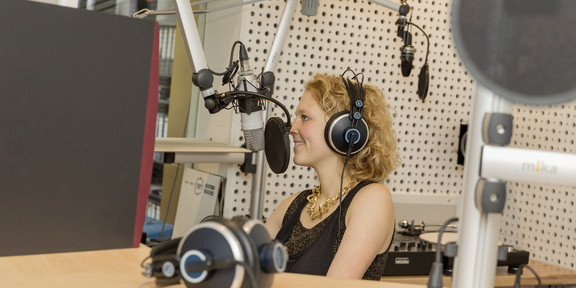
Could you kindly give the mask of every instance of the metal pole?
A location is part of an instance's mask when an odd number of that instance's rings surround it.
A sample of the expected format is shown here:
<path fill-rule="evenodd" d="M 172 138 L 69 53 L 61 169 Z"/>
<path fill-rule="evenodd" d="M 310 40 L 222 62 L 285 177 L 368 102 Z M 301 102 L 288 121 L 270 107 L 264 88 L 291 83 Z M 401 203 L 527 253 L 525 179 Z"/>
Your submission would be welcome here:
<path fill-rule="evenodd" d="M 273 72 L 276 68 L 283 46 L 288 35 L 293 16 L 296 10 L 298 0 L 287 0 L 282 16 L 265 65 L 264 72 Z M 266 180 L 264 167 L 266 167 L 264 151 L 258 151 L 256 157 L 256 161 L 257 169 L 253 177 L 251 195 L 251 205 L 250 214 L 252 219 L 262 219 L 263 195 L 263 188 L 264 190 Z M 264 110 L 264 119 L 268 119 L 269 115 L 269 110 Z"/>
<path fill-rule="evenodd" d="M 472 288 L 484 288 L 493 287 L 497 263 L 497 244 L 499 236 L 499 228 L 502 215 L 498 213 L 484 213 L 476 207 L 476 185 L 480 179 L 482 148 L 485 144 L 482 134 L 482 128 L 484 115 L 489 112 L 509 113 L 512 109 L 511 103 L 499 97 L 484 87 L 477 84 L 474 90 L 467 143 L 466 154 L 466 164 L 464 168 L 464 180 L 460 208 L 460 221 L 458 230 L 458 256 L 455 261 L 452 287 L 457 288 L 465 287 Z"/>

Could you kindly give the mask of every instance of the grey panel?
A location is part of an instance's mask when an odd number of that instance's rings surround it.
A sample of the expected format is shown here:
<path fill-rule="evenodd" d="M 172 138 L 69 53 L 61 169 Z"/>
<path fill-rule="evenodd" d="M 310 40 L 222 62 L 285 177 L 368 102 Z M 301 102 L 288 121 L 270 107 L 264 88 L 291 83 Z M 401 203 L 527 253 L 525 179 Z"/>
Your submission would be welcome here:
<path fill-rule="evenodd" d="M 0 82 L 2 102 L 0 109 L 0 211 L 0 256 L 12 255 L 132 247 L 135 228 L 136 208 L 139 185 L 154 33 L 154 22 L 107 14 L 25 1 L 10 0 L 2 2 L 0 13 Z"/>
<path fill-rule="evenodd" d="M 455 45 L 465 65 L 478 81 L 501 96 L 520 103 L 541 105 L 561 103 L 576 99 L 576 57 L 572 50 L 576 45 L 573 28 L 576 24 L 574 13 L 576 9 L 576 2 L 568 0 L 511 0 L 503 1 L 499 0 L 469 1 L 454 1 L 453 17 L 452 22 Z"/>

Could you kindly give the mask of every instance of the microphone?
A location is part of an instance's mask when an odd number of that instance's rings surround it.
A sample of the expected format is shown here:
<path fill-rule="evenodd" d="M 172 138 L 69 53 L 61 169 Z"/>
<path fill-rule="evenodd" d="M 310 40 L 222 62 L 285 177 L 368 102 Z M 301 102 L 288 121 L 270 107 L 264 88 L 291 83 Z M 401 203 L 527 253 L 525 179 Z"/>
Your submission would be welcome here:
<path fill-rule="evenodd" d="M 404 44 L 401 48 L 401 53 L 400 57 L 401 61 L 401 67 L 402 75 L 405 77 L 409 76 L 413 67 L 414 54 L 416 50 L 412 45 L 412 36 L 410 32 L 410 27 L 408 21 L 406 17 L 410 11 L 410 7 L 406 4 L 402 4 L 399 9 L 399 17 L 395 24 L 398 25 L 397 34 L 398 37 L 402 38 Z"/>
<path fill-rule="evenodd" d="M 259 151 L 264 149 L 264 136 L 263 103 L 261 99 L 257 99 L 254 97 L 246 97 L 238 99 L 238 105 L 241 116 L 241 128 L 243 132 L 246 143 L 246 148 L 254 152 Z M 244 91 L 257 92 L 257 79 L 250 67 L 248 62 L 249 58 L 244 45 L 240 45 L 240 62 L 241 70 L 238 75 L 238 82 L 237 91 Z"/>
<path fill-rule="evenodd" d="M 403 76 L 405 77 L 409 76 L 413 67 L 414 54 L 416 50 L 413 46 L 409 44 L 408 40 L 406 40 L 404 45 L 401 49 L 401 57 L 400 55 L 401 63 L 401 71 Z M 407 32 L 409 36 L 410 36 L 409 32 Z M 407 38 L 411 38 L 412 37 L 407 37 Z"/>

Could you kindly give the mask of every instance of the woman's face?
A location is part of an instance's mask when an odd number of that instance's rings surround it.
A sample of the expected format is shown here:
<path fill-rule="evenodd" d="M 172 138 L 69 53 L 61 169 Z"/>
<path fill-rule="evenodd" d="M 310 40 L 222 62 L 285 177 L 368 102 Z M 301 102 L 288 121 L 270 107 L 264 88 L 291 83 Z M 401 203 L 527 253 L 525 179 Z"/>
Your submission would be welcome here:
<path fill-rule="evenodd" d="M 327 156 L 336 154 L 328 147 L 324 137 L 324 130 L 327 122 L 327 118 L 323 110 L 319 106 L 312 96 L 310 92 L 305 91 L 296 109 L 295 116 L 290 133 L 293 139 L 294 145 L 294 163 L 298 165 L 309 166 L 315 168 L 328 158 Z"/>

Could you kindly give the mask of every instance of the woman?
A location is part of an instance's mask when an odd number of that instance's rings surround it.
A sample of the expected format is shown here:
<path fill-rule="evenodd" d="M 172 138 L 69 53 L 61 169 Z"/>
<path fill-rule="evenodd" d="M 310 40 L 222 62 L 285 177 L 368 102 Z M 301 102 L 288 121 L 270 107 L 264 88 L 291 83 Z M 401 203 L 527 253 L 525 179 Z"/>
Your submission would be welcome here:
<path fill-rule="evenodd" d="M 290 196 L 279 205 L 266 222 L 266 227 L 273 236 L 287 247 L 289 258 L 287 272 L 321 275 L 332 277 L 379 280 L 382 274 L 388 250 L 393 237 L 395 224 L 393 205 L 390 192 L 384 185 L 379 183 L 397 166 L 396 140 L 392 126 L 392 118 L 382 92 L 374 86 L 364 85 L 365 97 L 362 114 L 369 128 L 369 138 L 364 148 L 352 155 L 344 168 L 346 156 L 335 152 L 329 146 L 324 137 L 324 129 L 331 116 L 341 111 L 350 110 L 350 100 L 343 77 L 318 74 L 308 83 L 297 107 L 290 132 L 294 142 L 294 164 L 311 167 L 316 171 L 320 186 Z M 347 187 L 342 189 L 342 198 L 338 200 L 341 187 Z M 319 208 L 322 203 L 325 210 Z M 337 210 L 341 204 L 341 211 Z"/>

